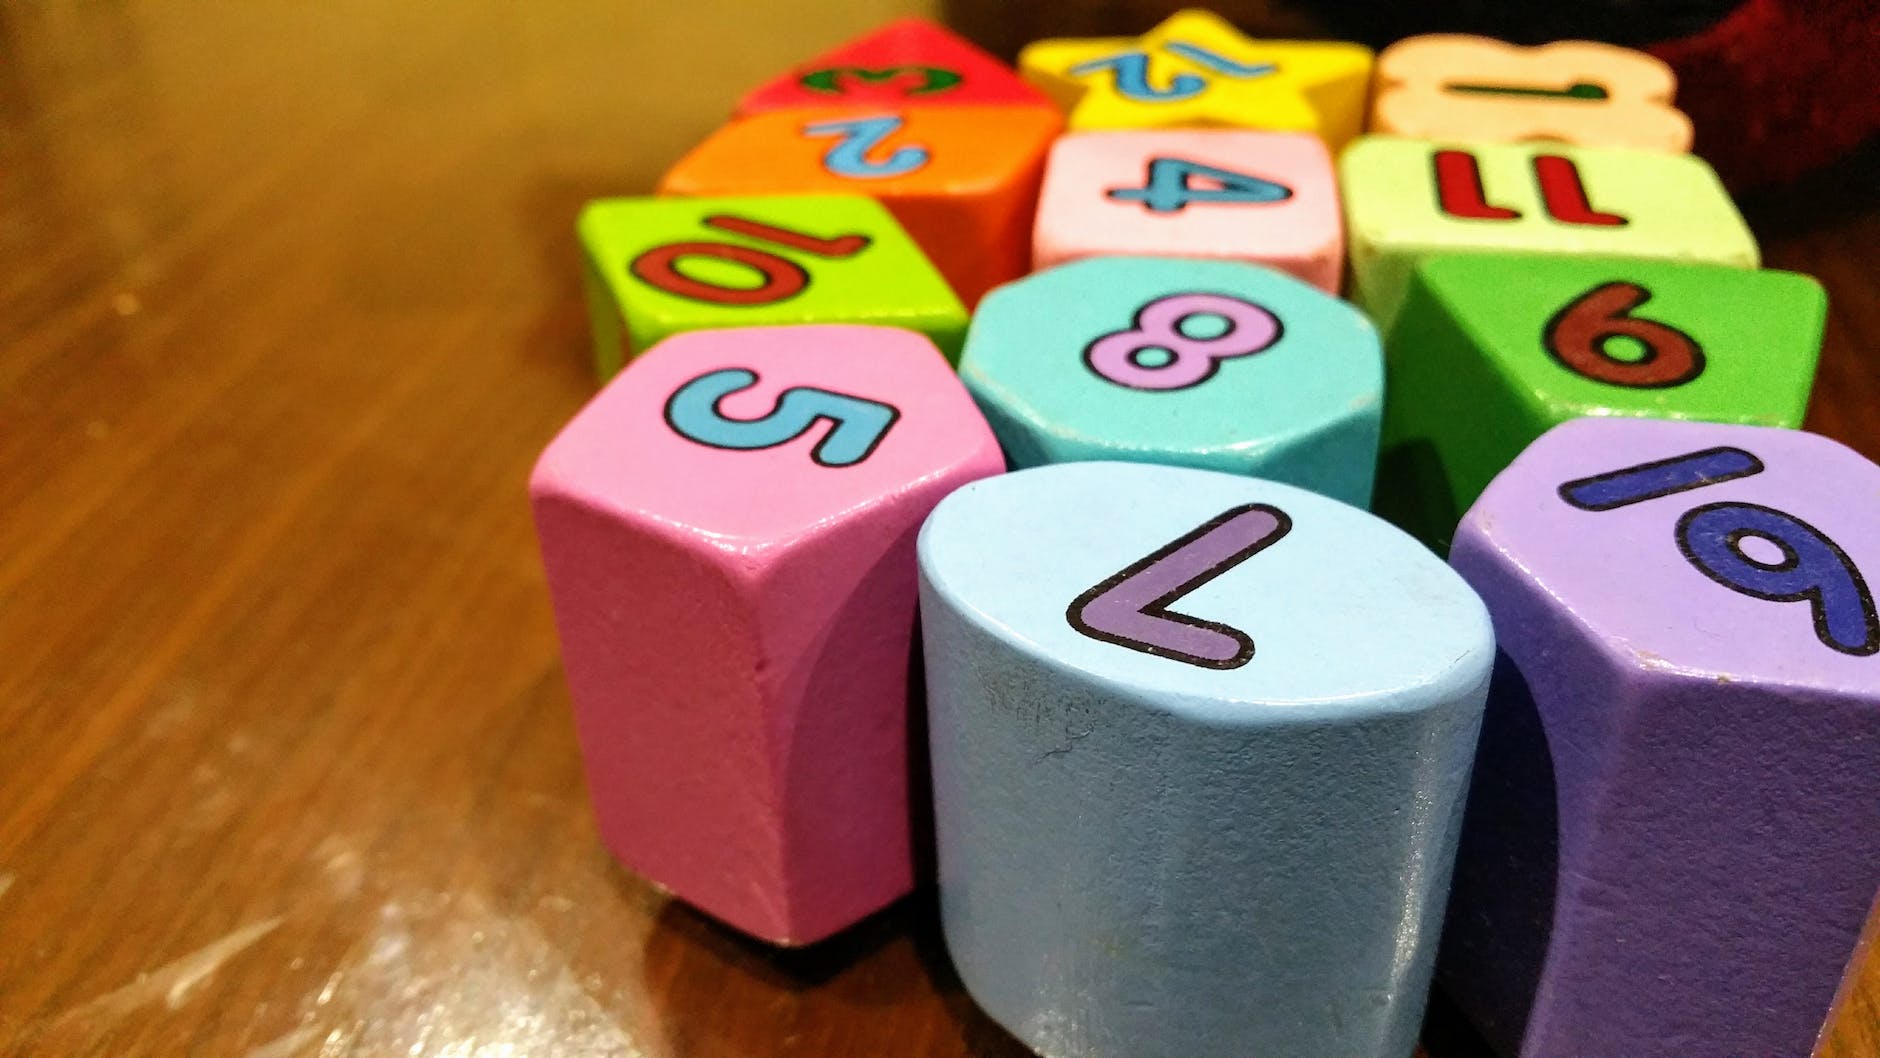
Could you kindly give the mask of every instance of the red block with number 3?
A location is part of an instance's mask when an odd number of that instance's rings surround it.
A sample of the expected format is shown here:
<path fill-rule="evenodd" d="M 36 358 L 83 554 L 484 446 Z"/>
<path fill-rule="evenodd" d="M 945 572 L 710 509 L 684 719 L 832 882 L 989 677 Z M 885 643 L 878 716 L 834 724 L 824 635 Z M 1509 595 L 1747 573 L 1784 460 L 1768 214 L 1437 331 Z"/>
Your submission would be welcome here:
<path fill-rule="evenodd" d="M 884 104 L 1022 106 L 1057 111 L 1054 105 L 1001 61 L 939 25 L 917 18 L 902 18 L 823 53 L 745 95 L 735 111 L 741 117 L 772 110 L 850 105 L 877 106 Z"/>

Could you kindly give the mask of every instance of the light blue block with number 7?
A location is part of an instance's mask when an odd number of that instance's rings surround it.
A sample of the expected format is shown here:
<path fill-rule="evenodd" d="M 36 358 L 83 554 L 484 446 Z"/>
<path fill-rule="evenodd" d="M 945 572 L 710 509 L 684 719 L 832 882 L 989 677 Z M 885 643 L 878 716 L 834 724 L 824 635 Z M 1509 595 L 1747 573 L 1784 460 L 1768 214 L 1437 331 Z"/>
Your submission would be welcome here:
<path fill-rule="evenodd" d="M 1410 1058 L 1421 1019 L 1494 649 L 1487 610 L 1465 582 L 1415 540 L 1365 512 L 1295 487 L 1211 471 L 1087 461 L 1037 468 L 967 484 L 938 504 L 918 543 L 943 920 L 947 943 L 968 991 L 997 1021 L 1045 1058 Z"/>
<path fill-rule="evenodd" d="M 1285 481 L 1355 504 L 1369 504 L 1378 452 L 1383 388 L 1382 346 L 1370 322 L 1352 305 L 1281 272 L 1239 262 L 1152 257 L 1101 257 L 1061 265 L 998 288 L 981 302 L 969 331 L 959 373 L 985 412 L 1013 468 L 1083 460 L 1124 460 L 1196 467 Z"/>

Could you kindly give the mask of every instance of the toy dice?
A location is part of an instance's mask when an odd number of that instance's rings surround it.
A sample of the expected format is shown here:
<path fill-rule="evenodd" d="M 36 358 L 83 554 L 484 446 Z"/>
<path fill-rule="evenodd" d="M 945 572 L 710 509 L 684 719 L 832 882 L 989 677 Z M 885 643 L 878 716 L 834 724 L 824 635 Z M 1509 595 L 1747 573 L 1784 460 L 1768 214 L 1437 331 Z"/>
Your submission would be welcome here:
<path fill-rule="evenodd" d="M 1792 273 L 1701 265 L 1600 258 L 1463 255 L 1433 257 L 1416 268 L 1406 301 L 1386 344 L 1390 375 L 1378 511 L 1442 550 L 1459 518 L 1490 480 L 1546 429 L 1579 415 L 1640 416 L 1799 427 L 1807 410 L 1826 313 L 1825 293 L 1812 278 Z"/>
<path fill-rule="evenodd" d="M 1696 157 L 1655 151 L 1579 147 L 1550 143 L 1503 144 L 1425 141 L 1369 135 L 1354 143 L 1338 161 L 1354 284 L 1352 296 L 1387 331 L 1399 308 L 1412 270 L 1421 259 L 1440 253 L 1479 252 L 1625 257 L 1757 267 L 1760 255 L 1750 231 L 1710 167 Z"/>
<path fill-rule="evenodd" d="M 1635 50 L 1589 41 L 1563 41 L 1539 47 L 1521 47 L 1481 37 L 1442 34 L 1418 36 L 1398 41 L 1378 56 L 1371 131 L 1420 139 L 1462 139 L 1477 142 L 1561 141 L 1584 146 L 1622 147 L 1680 152 L 1690 149 L 1693 133 L 1690 120 L 1670 104 L 1675 91 L 1675 74 L 1662 60 Z"/>
<path fill-rule="evenodd" d="M 700 332 L 673 337 L 639 358 L 582 411 L 543 453 L 530 485 L 590 789 L 603 838 L 624 864 L 702 910 L 755 936 L 787 945 L 818 940 L 895 900 L 913 884 L 906 737 L 916 590 L 914 534 L 933 504 L 958 485 L 1003 470 L 994 439 L 938 350 L 917 333 L 866 326 L 800 326 Z"/>
<path fill-rule="evenodd" d="M 1143 37 L 1045 40 L 1026 46 L 1018 60 L 1023 73 L 1067 109 L 1072 130 L 1135 128 L 1224 127 L 1311 133 L 1336 152 L 1362 130 L 1372 62 L 1371 51 L 1357 44 L 1327 41 L 1256 41 L 1241 34 L 1232 24 L 1207 10 L 1178 11 Z"/>
<path fill-rule="evenodd" d="M 766 111 L 724 126 L 677 163 L 661 181 L 662 194 L 719 196 L 773 192 L 865 194 L 877 198 L 893 212 L 967 304 L 972 304 L 987 288 L 1025 273 L 1029 259 L 1029 235 L 1045 153 L 1063 123 L 1055 111 L 1033 106 L 908 106 L 870 110 L 848 108 Z"/>
<path fill-rule="evenodd" d="M 635 198 L 597 200 L 583 210 L 577 225 L 586 260 L 586 278 L 597 369 L 603 382 L 640 351 L 673 334 L 701 329 L 773 324 L 862 323 L 899 326 L 923 332 L 951 356 L 956 356 L 967 322 L 965 309 L 915 244 L 879 204 L 862 197 L 830 195 L 678 200 Z"/>
<path fill-rule="evenodd" d="M 1450 560 L 1487 602 L 1504 655 L 1491 696 L 1443 951 L 1443 984 L 1501 1054 L 1526 1058 L 1623 1055 L 1627 1058 L 1810 1054 L 1880 885 L 1880 626 L 1867 576 L 1880 567 L 1880 466 L 1813 434 L 1745 426 L 1598 418 L 1572 421 L 1545 434 L 1493 482 L 1461 525 Z"/>
<path fill-rule="evenodd" d="M 1493 649 L 1488 617 L 1474 592 L 1415 541 L 1362 511 L 1289 486 L 1206 471 L 1136 464 L 1076 463 L 1024 470 L 968 485 L 941 502 L 920 534 L 921 600 L 945 939 L 968 991 L 994 1019 L 1043 1056 L 1229 1058 L 1407 1058 L 1415 1044 Z"/>
<path fill-rule="evenodd" d="M 1078 460 L 1122 460 L 1176 464 L 1233 472 L 1291 483 L 1359 505 L 1368 503 L 1376 464 L 1383 385 L 1382 355 L 1374 328 L 1352 306 L 1295 279 L 1263 268 L 1226 261 L 1116 257 L 1083 260 L 1045 271 L 1001 288 L 984 300 L 973 322 L 959 372 L 990 420 L 1014 468 Z"/>
<path fill-rule="evenodd" d="M 1063 137 L 1051 149 L 1034 230 L 1033 261 L 1038 269 L 1080 257 L 1128 254 L 1241 259 L 1285 270 L 1331 293 L 1338 293 L 1344 258 L 1344 238 L 1336 181 L 1329 153 L 1318 139 L 1302 134 L 1196 130 L 1082 133 Z"/>

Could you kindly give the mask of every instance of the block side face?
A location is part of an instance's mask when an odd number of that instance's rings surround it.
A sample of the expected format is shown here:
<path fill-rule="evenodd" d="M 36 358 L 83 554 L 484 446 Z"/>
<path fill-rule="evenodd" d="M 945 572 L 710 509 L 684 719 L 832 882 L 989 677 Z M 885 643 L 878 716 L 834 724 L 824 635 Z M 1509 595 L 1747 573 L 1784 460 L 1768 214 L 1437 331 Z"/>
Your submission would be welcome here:
<path fill-rule="evenodd" d="M 1416 542 L 1362 511 L 1287 485 L 1203 471 L 1126 463 L 1072 463 L 1036 468 L 971 484 L 941 503 L 925 528 L 920 553 L 925 574 L 958 605 L 1000 628 L 1012 645 L 1128 694 L 1152 694 L 1163 707 L 1211 724 L 1259 725 L 1400 711 L 1414 712 L 1452 698 L 1487 676 L 1491 647 L 1486 613 L 1472 591 Z M 1130 591 L 1184 571 L 1173 612 L 1198 615 L 1218 633 L 1197 644 L 1191 636 L 1134 621 L 1161 591 L 1132 604 Z M 1230 636 L 1223 627 L 1246 637 L 1238 655 L 1199 660 Z M 1196 571 L 1188 566 L 1221 541 L 1232 541 L 1219 563 Z M 1173 541 L 1214 540 L 1162 566 Z M 1327 668 L 1326 651 L 1350 652 L 1351 664 Z M 1140 580 L 1135 574 L 1152 566 L 1165 571 Z M 1101 528 L 1092 530 L 1091 513 L 1101 511 Z"/>
<path fill-rule="evenodd" d="M 877 323 L 933 332 L 937 341 L 964 326 L 965 309 L 911 238 L 879 203 L 858 195 L 756 195 L 724 198 L 598 200 L 584 210 L 578 231 L 595 275 L 625 317 L 633 351 L 641 350 L 672 334 L 701 329 L 830 322 Z M 713 217 L 733 217 L 732 228 L 706 222 Z M 661 249 L 691 243 L 686 253 Z"/>
<path fill-rule="evenodd" d="M 1581 862 L 1581 892 L 1558 921 L 1550 987 L 1532 1025 L 1528 1044 L 1539 1053 L 1599 1053 L 1619 1048 L 1650 1058 L 1702 1053 L 1808 1054 L 1821 1030 L 1880 883 L 1880 815 L 1872 808 L 1872 777 L 1880 772 L 1880 703 L 1871 691 L 1859 698 L 1668 676 L 1646 670 L 1628 737 L 1615 758 L 1609 795 L 1599 811 L 1597 844 Z"/>
<path fill-rule="evenodd" d="M 1578 415 L 1633 415 L 1799 428 L 1812 386 L 1826 308 L 1817 283 L 1799 275 L 1704 265 L 1590 258 L 1537 258 L 1485 255 L 1430 258 L 1418 273 L 1511 385 L 1530 396 L 1550 426 Z"/>
<path fill-rule="evenodd" d="M 1110 258 L 1072 263 L 1004 287 L 984 301 L 970 332 L 961 372 L 985 406 L 1000 408 L 992 416 L 1016 462 L 1107 458 L 1196 465 L 1325 489 L 1354 503 L 1368 498 L 1383 391 L 1381 352 L 1375 331 L 1351 306 L 1276 272 L 1237 263 L 1145 258 Z M 1157 356 L 1164 366 L 1143 368 Z"/>
<path fill-rule="evenodd" d="M 602 840 L 625 865 L 702 910 L 742 930 L 774 940 L 788 935 L 782 868 L 784 805 L 761 731 L 768 703 L 759 688 L 760 655 L 746 590 L 707 546 L 627 519 L 542 484 L 534 492 L 534 510 L 590 792 Z"/>
<path fill-rule="evenodd" d="M 1204 724 L 1020 649 L 928 577 L 923 587 L 943 917 L 948 944 L 970 993 L 993 1017 L 1042 1054 L 1296 1054 L 1408 1052 L 1413 1046 L 1474 737 L 1481 687 L 1465 688 L 1444 704 L 1421 711 L 1268 728 Z"/>
<path fill-rule="evenodd" d="M 1872 694 L 1880 628 L 1872 618 L 1870 576 L 1880 565 L 1880 469 L 1850 450 L 1817 435 L 1758 427 L 1651 420 L 1589 418 L 1572 421 L 1545 434 L 1490 486 L 1477 507 L 1482 517 L 1492 519 L 1507 551 L 1520 555 L 1529 575 L 1569 606 L 1612 653 L 1655 671 L 1820 693 Z M 1803 562 L 1784 574 L 1784 548 Z M 1661 480 L 1684 484 L 1678 491 L 1663 491 Z M 1824 604 L 1810 595 L 1819 579 Z"/>

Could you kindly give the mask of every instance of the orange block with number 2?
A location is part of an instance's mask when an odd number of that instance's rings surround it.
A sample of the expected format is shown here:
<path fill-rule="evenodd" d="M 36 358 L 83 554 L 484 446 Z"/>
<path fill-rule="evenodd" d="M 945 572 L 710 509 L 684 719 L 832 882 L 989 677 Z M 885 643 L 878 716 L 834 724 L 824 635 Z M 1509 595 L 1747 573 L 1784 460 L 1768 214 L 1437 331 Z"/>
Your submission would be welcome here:
<path fill-rule="evenodd" d="M 992 287 L 1027 273 L 1030 265 L 1030 229 L 1046 152 L 1062 127 L 1061 116 L 1038 107 L 945 107 L 806 109 L 763 113 L 725 125 L 670 169 L 660 185 L 661 194 L 713 196 L 835 192 L 870 195 L 887 206 L 969 306 Z"/>

